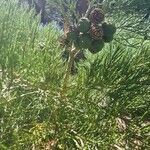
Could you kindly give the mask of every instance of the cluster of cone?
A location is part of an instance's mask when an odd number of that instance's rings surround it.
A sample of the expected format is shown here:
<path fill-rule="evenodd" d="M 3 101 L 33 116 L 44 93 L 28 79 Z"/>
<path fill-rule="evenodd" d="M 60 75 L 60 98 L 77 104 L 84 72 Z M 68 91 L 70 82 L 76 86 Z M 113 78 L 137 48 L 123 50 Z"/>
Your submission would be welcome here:
<path fill-rule="evenodd" d="M 104 46 L 104 43 L 107 43 L 112 41 L 113 40 L 113 36 L 116 31 L 116 27 L 114 25 L 104 22 L 105 18 L 105 16 L 103 10 L 98 8 L 95 8 L 95 9 L 91 11 L 87 17 L 83 17 L 81 18 L 76 26 L 74 25 L 70 26 L 66 34 L 66 36 L 63 36 L 63 40 L 61 40 L 61 45 L 65 46 L 69 46 L 73 44 L 74 42 L 74 46 L 78 49 L 87 49 L 93 54 L 98 52 L 102 50 Z"/>

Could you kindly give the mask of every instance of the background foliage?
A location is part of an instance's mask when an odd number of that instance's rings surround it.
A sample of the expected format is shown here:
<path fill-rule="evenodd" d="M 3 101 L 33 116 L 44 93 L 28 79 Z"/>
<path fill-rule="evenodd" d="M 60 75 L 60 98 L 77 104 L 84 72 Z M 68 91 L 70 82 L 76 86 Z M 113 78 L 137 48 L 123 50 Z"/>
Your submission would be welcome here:
<path fill-rule="evenodd" d="M 2 1 L 0 3 L 0 149 L 16 149 L 20 150 L 29 149 L 83 149 L 140 149 L 149 149 L 149 135 L 150 129 L 149 125 L 150 105 L 150 48 L 149 39 L 144 37 L 149 34 L 150 29 L 148 20 L 141 22 L 141 18 L 146 14 L 142 12 L 138 14 L 133 8 L 133 14 L 125 14 L 124 10 L 117 12 L 118 8 L 122 5 L 118 5 L 114 7 L 113 13 L 107 13 L 107 19 L 116 23 L 118 30 L 114 40 L 111 44 L 106 44 L 105 48 L 100 53 L 93 55 L 85 50 L 85 54 L 87 59 L 77 64 L 78 69 L 78 73 L 70 78 L 65 101 L 60 97 L 61 84 L 62 84 L 66 66 L 61 57 L 63 49 L 59 47 L 58 38 L 61 33 L 51 24 L 44 27 L 39 24 L 40 18 L 34 16 L 34 10 L 29 11 L 23 7 L 18 7 L 14 1 Z M 130 6 L 138 5 L 138 1 L 133 1 Z"/>

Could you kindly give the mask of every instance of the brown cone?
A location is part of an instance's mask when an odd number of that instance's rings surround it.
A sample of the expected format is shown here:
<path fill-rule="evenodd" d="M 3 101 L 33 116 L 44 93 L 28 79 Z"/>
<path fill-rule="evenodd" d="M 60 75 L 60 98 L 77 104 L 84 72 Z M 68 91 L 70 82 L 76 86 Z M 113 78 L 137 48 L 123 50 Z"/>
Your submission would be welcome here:
<path fill-rule="evenodd" d="M 89 16 L 89 20 L 94 24 L 98 24 L 102 22 L 103 20 L 104 22 L 104 18 L 105 18 L 103 10 L 98 8 L 96 8 L 93 10 L 92 11 Z"/>
<path fill-rule="evenodd" d="M 92 38 L 92 39 L 97 40 L 102 39 L 103 35 L 103 30 L 101 26 L 97 25 L 92 25 L 90 30 L 90 34 Z"/>
<path fill-rule="evenodd" d="M 77 0 L 76 7 L 76 12 L 79 13 L 80 17 L 81 16 L 86 13 L 86 12 L 88 8 L 89 3 L 88 0 Z"/>

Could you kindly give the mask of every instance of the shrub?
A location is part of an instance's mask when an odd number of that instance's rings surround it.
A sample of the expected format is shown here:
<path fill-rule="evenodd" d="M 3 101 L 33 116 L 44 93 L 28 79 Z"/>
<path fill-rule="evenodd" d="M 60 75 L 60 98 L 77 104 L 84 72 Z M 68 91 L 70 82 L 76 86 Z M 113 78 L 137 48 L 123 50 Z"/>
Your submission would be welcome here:
<path fill-rule="evenodd" d="M 60 34 L 51 24 L 43 28 L 39 23 L 39 19 L 34 16 L 32 11 L 28 13 L 26 9 L 17 7 L 15 2 L 0 1 L 0 49 L 0 114 L 0 149 L 53 149 L 114 149 L 118 148 L 133 149 L 148 149 L 149 121 L 150 77 L 150 46 L 148 41 L 141 42 L 141 37 L 133 33 L 132 43 L 137 41 L 142 44 L 137 48 L 120 44 L 116 41 L 106 44 L 103 50 L 96 55 L 86 52 L 87 59 L 78 63 L 78 73 L 73 76 L 71 74 L 67 85 L 62 94 L 62 85 L 64 78 L 66 65 L 61 58 L 62 48 L 60 48 L 57 40 Z M 121 31 L 125 38 L 130 34 L 126 31 Z M 118 40 L 119 33 L 114 37 Z"/>

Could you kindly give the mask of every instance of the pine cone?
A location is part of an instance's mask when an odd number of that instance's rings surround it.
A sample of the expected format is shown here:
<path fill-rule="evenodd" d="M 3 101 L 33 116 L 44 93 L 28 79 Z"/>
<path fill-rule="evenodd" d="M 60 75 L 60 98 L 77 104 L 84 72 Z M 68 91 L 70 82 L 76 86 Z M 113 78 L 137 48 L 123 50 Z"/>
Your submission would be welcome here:
<path fill-rule="evenodd" d="M 86 13 L 87 9 L 88 9 L 89 1 L 87 0 L 77 0 L 76 7 L 76 12 L 79 13 L 80 17 L 81 16 Z"/>
<path fill-rule="evenodd" d="M 116 27 L 114 25 L 106 23 L 104 23 L 102 24 L 103 32 L 103 38 L 104 42 L 106 42 L 107 43 L 112 41 L 113 40 L 113 36 L 116 31 Z"/>
<path fill-rule="evenodd" d="M 88 49 L 90 52 L 94 54 L 97 53 L 103 49 L 104 45 L 104 41 L 102 40 L 95 40 L 93 41 L 92 42 L 91 47 Z"/>
<path fill-rule="evenodd" d="M 101 26 L 96 25 L 92 25 L 90 30 L 90 34 L 93 39 L 96 40 L 102 39 L 103 35 L 103 30 Z"/>
<path fill-rule="evenodd" d="M 85 33 L 89 31 L 91 24 L 88 18 L 82 17 L 79 21 L 78 28 L 80 32 Z"/>
<path fill-rule="evenodd" d="M 81 49 L 86 49 L 90 47 L 91 45 L 92 40 L 90 35 L 88 34 L 81 34 L 79 37 L 79 44 Z"/>
<path fill-rule="evenodd" d="M 96 9 L 92 10 L 89 16 L 89 20 L 94 24 L 98 24 L 102 22 L 103 20 L 104 22 L 104 18 L 105 18 L 103 10 L 98 8 L 94 8 Z"/>

